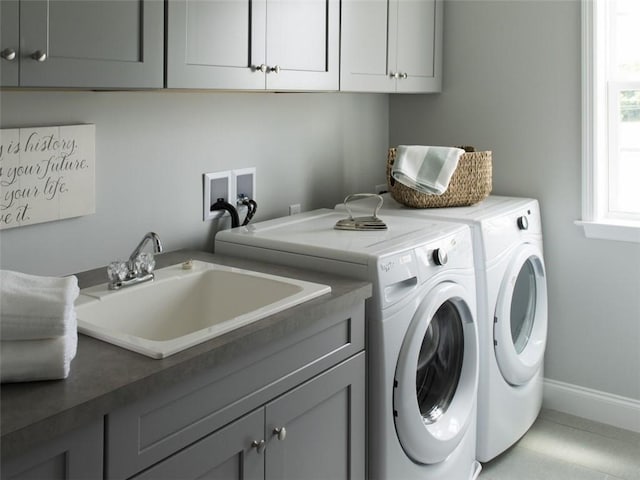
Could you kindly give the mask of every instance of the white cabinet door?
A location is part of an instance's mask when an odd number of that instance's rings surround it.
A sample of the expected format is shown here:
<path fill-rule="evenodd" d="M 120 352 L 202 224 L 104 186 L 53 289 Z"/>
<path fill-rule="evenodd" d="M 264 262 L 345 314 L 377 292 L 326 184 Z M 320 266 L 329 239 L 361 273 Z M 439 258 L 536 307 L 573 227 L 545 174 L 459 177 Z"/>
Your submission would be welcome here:
<path fill-rule="evenodd" d="M 346 91 L 360 91 L 389 92 L 395 88 L 395 83 L 389 75 L 388 56 L 387 48 L 389 40 L 388 21 L 388 0 L 342 0 L 341 35 L 341 70 L 340 89 Z"/>
<path fill-rule="evenodd" d="M 267 0 L 267 26 L 266 30 L 267 62 L 268 67 L 266 88 L 270 90 L 338 90 L 339 81 L 339 0 Z"/>
<path fill-rule="evenodd" d="M 96 0 L 81 2 L 74 0 L 20 0 L 19 5 L 19 19 L 20 43 L 17 58 L 19 65 L 19 85 L 30 87 L 128 88 L 162 88 L 163 82 L 164 54 L 163 50 L 164 28 L 164 9 L 162 3 L 155 0 Z M 5 26 L 5 9 L 3 0 L 2 23 L 3 31 Z"/>
<path fill-rule="evenodd" d="M 396 35 L 390 37 L 390 69 L 392 73 L 397 74 L 396 85 L 396 91 L 409 93 L 436 92 L 441 90 L 442 13 L 442 2 L 435 0 L 396 0 L 390 2 L 390 25 L 396 25 Z"/>
<path fill-rule="evenodd" d="M 169 0 L 168 8 L 167 57 L 167 88 L 200 88 L 258 90 L 338 90 L 339 48 L 339 0 Z"/>
<path fill-rule="evenodd" d="M 255 67 L 265 64 L 265 34 L 266 0 L 169 0 L 167 14 L 167 88 L 264 89 L 265 83 L 264 73 Z"/>
<path fill-rule="evenodd" d="M 342 0 L 341 59 L 341 78 L 340 89 L 344 91 L 355 91 L 423 93 L 440 91 L 441 86 L 441 64 L 443 4 L 442 0 Z"/>

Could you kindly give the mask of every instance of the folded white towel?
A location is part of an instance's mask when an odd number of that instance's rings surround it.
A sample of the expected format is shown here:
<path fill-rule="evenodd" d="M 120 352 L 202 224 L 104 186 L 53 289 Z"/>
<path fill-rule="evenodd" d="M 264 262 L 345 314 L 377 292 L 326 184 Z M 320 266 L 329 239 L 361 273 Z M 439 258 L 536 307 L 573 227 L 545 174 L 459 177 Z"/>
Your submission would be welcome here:
<path fill-rule="evenodd" d="M 447 190 L 451 177 L 457 167 L 459 159 L 464 152 L 463 149 L 451 147 L 425 146 L 413 146 L 399 145 L 396 151 L 397 155 L 391 173 L 392 177 L 401 183 L 422 193 L 440 195 Z"/>
<path fill-rule="evenodd" d="M 0 339 L 5 340 L 19 340 L 40 339 L 64 336 L 77 329 L 74 303 L 80 293 L 76 276 L 60 277 L 43 277 L 5 270 L 0 270 Z"/>
<path fill-rule="evenodd" d="M 0 342 L 0 379 L 2 383 L 9 382 L 20 382 L 42 380 L 64 379 L 69 375 L 71 361 L 75 357 L 77 349 L 77 332 L 72 332 L 65 336 L 51 339 Z"/>

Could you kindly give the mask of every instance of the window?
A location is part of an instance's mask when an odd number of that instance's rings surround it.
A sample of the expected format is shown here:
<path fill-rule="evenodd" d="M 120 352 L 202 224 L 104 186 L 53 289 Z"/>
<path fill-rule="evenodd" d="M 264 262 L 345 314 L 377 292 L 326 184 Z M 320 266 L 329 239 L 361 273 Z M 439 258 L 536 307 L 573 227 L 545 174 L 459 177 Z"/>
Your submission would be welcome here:
<path fill-rule="evenodd" d="M 640 0 L 582 0 L 583 120 L 583 221 L 577 223 L 584 226 L 586 235 L 591 237 L 640 242 L 640 28 Z"/>

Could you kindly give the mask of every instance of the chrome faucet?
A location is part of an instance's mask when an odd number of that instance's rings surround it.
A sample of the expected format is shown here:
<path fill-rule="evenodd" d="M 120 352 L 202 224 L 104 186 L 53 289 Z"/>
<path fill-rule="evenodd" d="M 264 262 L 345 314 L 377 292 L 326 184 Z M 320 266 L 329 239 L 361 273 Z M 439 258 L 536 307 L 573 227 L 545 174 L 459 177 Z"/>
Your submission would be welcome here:
<path fill-rule="evenodd" d="M 153 271 L 155 264 L 154 253 L 160 253 L 164 250 L 157 234 L 153 232 L 147 232 L 129 257 L 128 261 L 124 262 L 120 261 L 112 262 L 107 269 L 107 273 L 110 281 L 109 285 L 109 289 L 116 290 L 125 287 L 153 280 L 155 277 Z M 153 244 L 153 253 L 148 253 L 141 252 L 150 240 Z"/>

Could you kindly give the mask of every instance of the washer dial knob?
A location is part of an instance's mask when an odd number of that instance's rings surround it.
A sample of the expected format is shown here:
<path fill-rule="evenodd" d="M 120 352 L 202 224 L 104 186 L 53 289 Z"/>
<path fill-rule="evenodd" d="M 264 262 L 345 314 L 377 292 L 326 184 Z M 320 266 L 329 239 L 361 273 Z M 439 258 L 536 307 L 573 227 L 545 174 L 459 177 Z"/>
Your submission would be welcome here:
<path fill-rule="evenodd" d="M 527 230 L 529 226 L 527 217 L 523 215 L 523 216 L 518 217 L 517 222 L 518 228 L 521 230 Z"/>
<path fill-rule="evenodd" d="M 445 265 L 448 261 L 448 257 L 447 253 L 444 249 L 440 248 L 436 248 L 432 253 L 432 257 L 436 265 Z"/>

